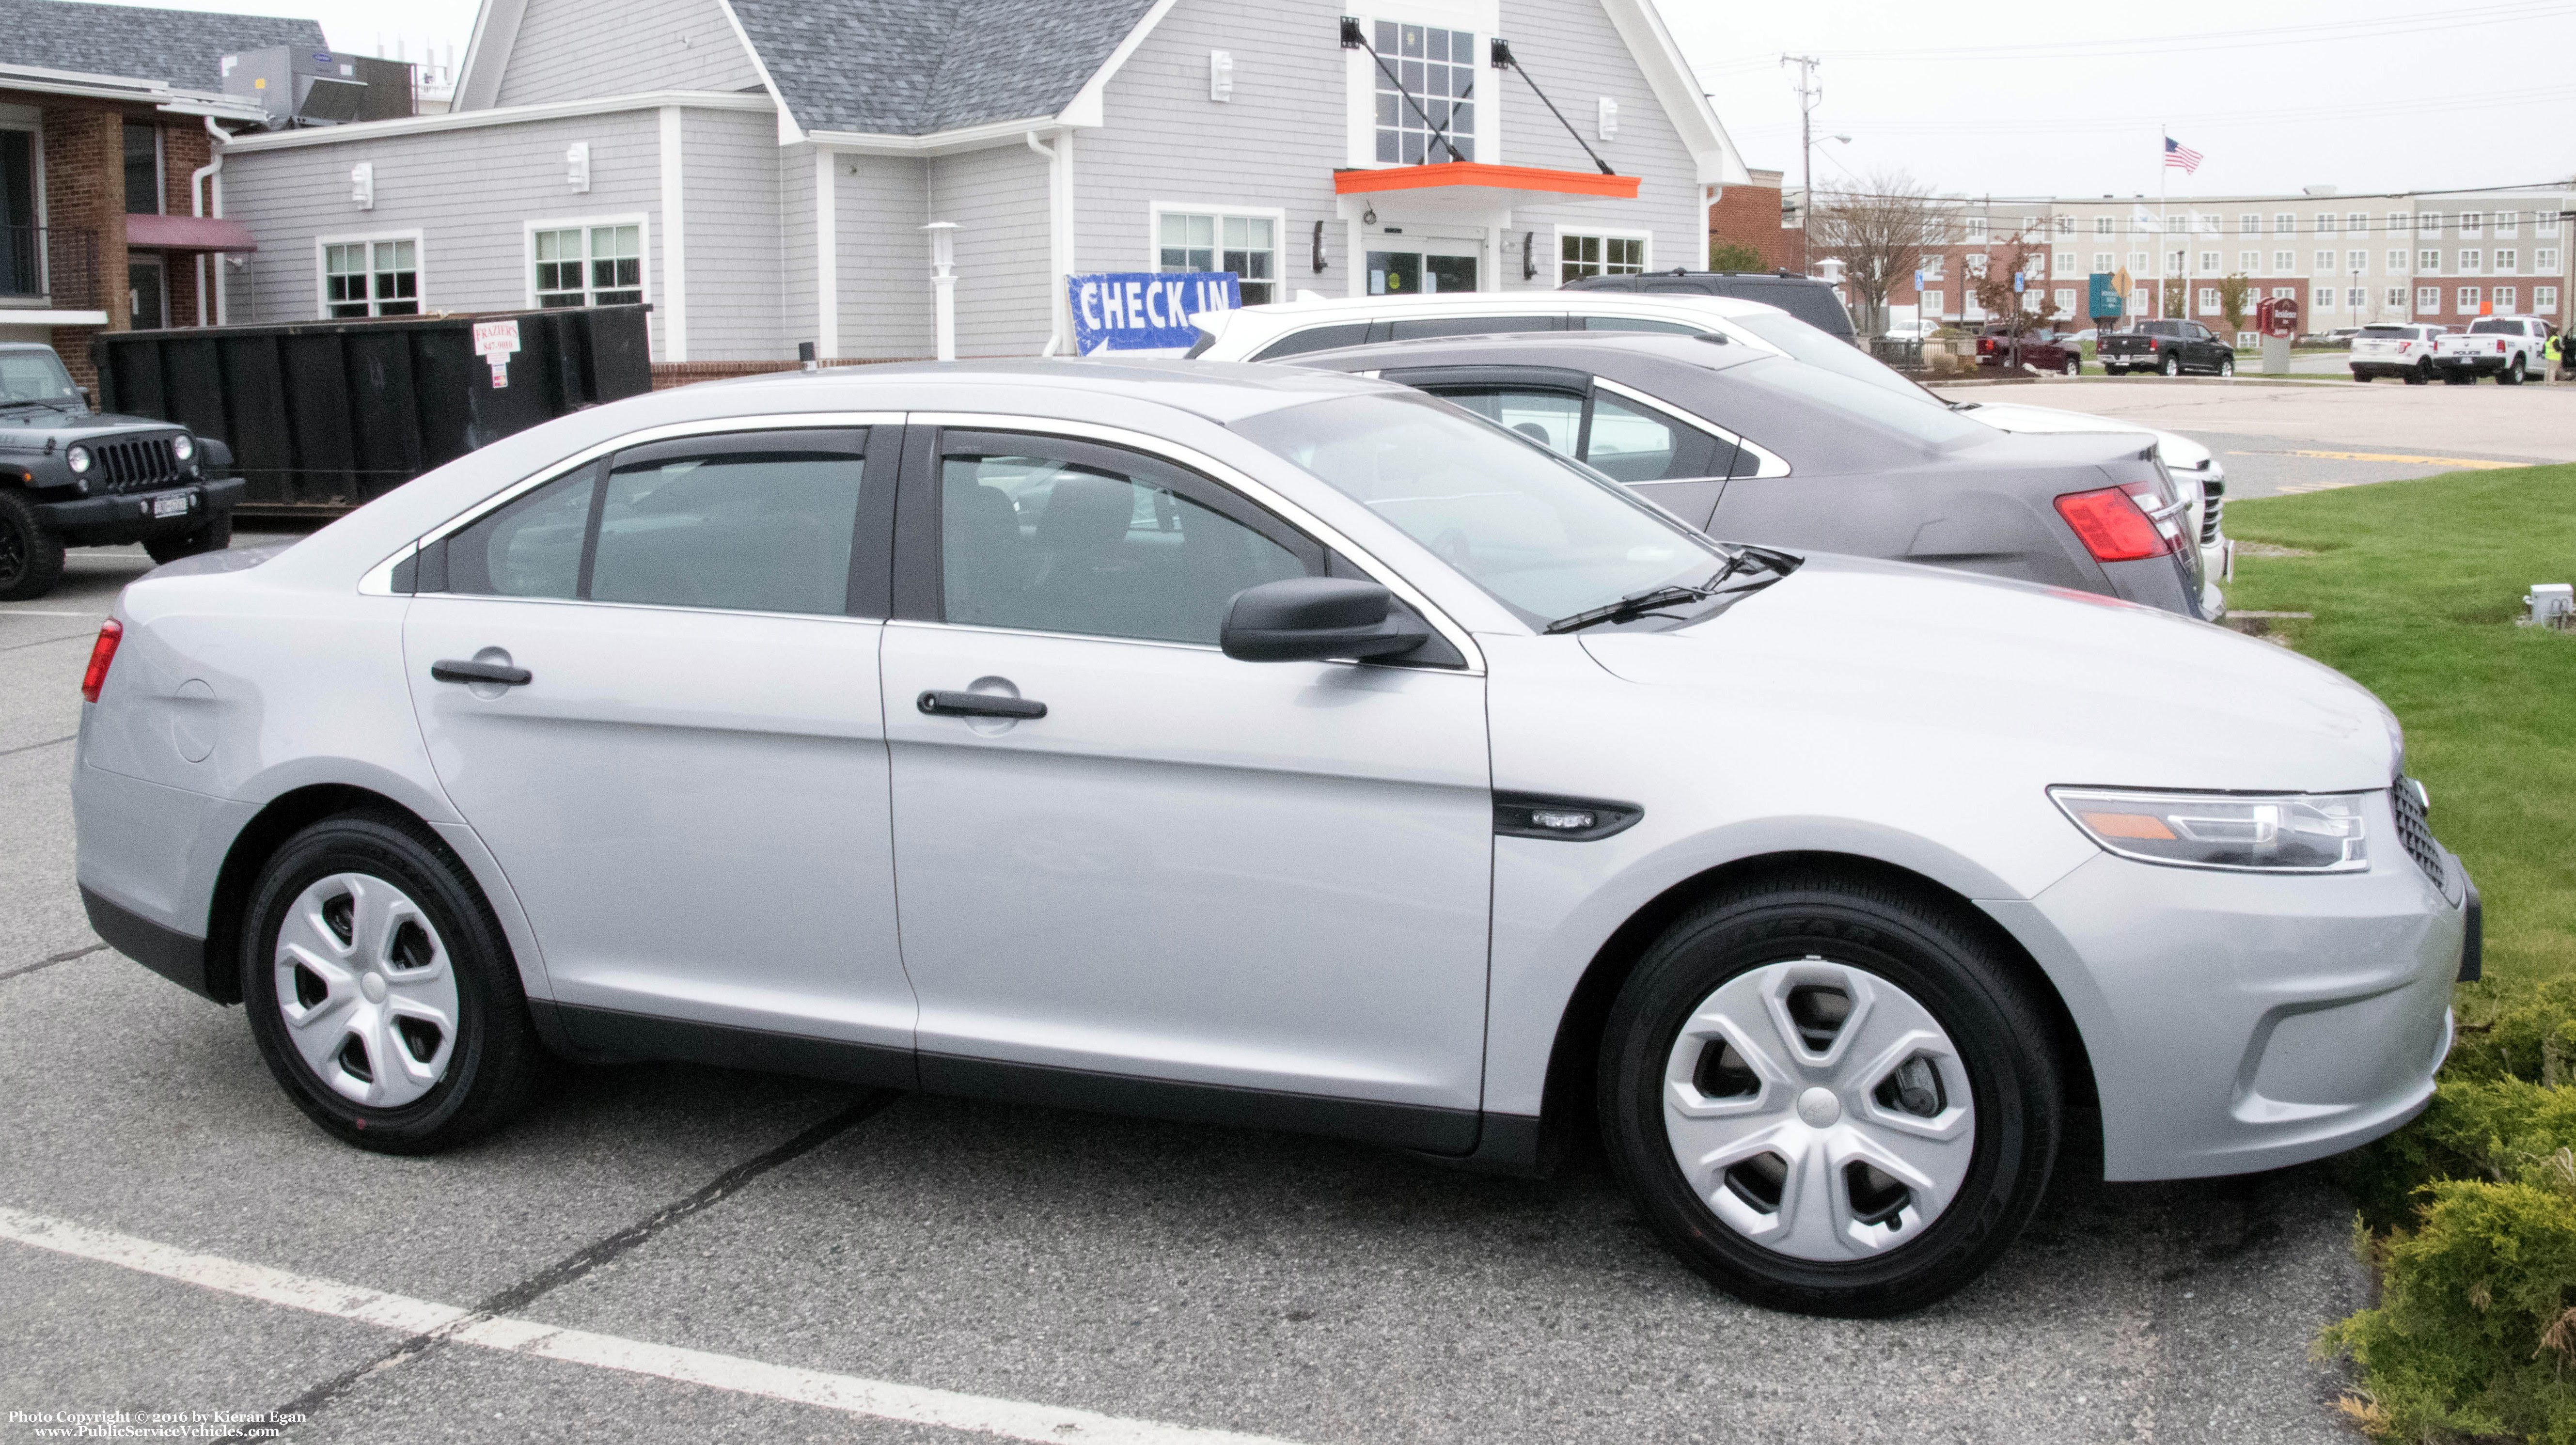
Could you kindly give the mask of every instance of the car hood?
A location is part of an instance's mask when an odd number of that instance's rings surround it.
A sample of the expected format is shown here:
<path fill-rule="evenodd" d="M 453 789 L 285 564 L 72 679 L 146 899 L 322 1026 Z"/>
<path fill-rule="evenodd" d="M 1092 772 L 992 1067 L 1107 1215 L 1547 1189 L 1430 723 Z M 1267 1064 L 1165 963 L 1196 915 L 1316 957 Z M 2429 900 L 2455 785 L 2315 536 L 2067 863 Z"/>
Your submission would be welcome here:
<path fill-rule="evenodd" d="M 2090 594 L 1870 559 L 1813 554 L 1795 573 L 1708 620 L 1667 632 L 1586 632 L 1583 646 L 1607 672 L 1637 685 L 1704 691 L 1713 708 L 1757 707 L 1787 717 L 1788 733 L 1859 740 L 1850 720 L 1868 718 L 1898 746 L 1966 766 L 2036 771 L 2035 782 L 2222 790 L 2354 791 L 2385 787 L 2401 759 L 2396 719 L 2372 694 L 2343 675 L 2279 646 L 2176 615 Z"/>
<path fill-rule="evenodd" d="M 47 408 L 24 407 L 0 411 L 0 447 L 42 449 L 48 438 L 61 446 L 106 435 L 142 432 L 176 432 L 184 429 L 167 421 L 130 415 L 59 411 Z"/>
<path fill-rule="evenodd" d="M 2181 435 L 2118 419 L 2024 404 L 1982 402 L 1963 413 L 1972 418 L 2013 433 L 2142 432 L 2157 437 L 2159 452 L 2169 469 L 2178 473 L 2204 469 L 2214 457 L 2208 447 Z"/>

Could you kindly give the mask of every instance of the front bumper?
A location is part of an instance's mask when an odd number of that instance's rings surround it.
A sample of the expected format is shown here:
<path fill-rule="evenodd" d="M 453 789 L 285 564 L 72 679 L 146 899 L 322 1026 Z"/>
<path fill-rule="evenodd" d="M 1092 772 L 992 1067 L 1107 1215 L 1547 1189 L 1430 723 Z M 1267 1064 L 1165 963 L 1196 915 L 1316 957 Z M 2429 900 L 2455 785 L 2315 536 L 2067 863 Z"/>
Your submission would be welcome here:
<path fill-rule="evenodd" d="M 2028 902 L 1986 905 L 2032 949 L 2073 1012 L 2093 1067 L 2101 1106 L 2106 1178 L 2117 1180 L 2201 1177 L 2279 1168 L 2341 1152 L 2397 1129 L 2426 1105 L 2451 1040 L 2450 995 L 2466 961 L 2469 886 L 2455 858 L 2438 888 L 2403 854 L 2383 793 L 2372 841 L 2388 854 L 2359 876 L 2274 876 L 2163 867 L 2102 855 Z"/>
<path fill-rule="evenodd" d="M 246 479 L 220 478 L 143 491 L 37 504 L 34 510 L 48 527 L 60 531 L 163 525 L 187 531 L 236 506 L 247 489 Z M 174 497 L 186 498 L 186 508 L 173 516 L 154 517 L 154 501 Z"/>

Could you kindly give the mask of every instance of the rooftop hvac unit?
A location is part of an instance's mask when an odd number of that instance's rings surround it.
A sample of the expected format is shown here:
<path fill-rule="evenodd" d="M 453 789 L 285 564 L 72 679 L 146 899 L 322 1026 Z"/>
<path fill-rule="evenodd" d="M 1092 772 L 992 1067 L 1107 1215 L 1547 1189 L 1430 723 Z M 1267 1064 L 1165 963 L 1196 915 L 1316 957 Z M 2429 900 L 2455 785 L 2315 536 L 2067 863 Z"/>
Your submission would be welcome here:
<path fill-rule="evenodd" d="M 225 93 L 256 100 L 267 113 L 270 129 L 402 118 L 414 114 L 411 64 L 343 53 L 277 47 L 222 57 Z"/>

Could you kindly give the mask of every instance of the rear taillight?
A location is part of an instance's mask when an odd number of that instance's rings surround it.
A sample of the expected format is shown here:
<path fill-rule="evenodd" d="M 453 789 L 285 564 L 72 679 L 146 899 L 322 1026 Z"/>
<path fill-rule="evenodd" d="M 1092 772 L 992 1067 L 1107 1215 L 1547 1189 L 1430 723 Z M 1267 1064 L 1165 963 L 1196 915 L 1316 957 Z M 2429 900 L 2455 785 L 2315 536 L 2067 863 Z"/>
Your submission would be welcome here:
<path fill-rule="evenodd" d="M 2495 344 L 2495 349 L 2501 355 L 2507 351 L 2507 343 L 2500 339 Z"/>
<path fill-rule="evenodd" d="M 81 692 L 85 702 L 96 703 L 121 640 L 123 630 L 120 622 L 110 619 L 104 623 L 94 644 L 81 684 Z"/>
<path fill-rule="evenodd" d="M 2156 493 L 2153 484 L 2140 482 L 2056 497 L 2055 506 L 2095 559 L 2102 562 L 2135 560 L 2168 554 L 2177 546 L 2180 530 L 2156 515 Z"/>

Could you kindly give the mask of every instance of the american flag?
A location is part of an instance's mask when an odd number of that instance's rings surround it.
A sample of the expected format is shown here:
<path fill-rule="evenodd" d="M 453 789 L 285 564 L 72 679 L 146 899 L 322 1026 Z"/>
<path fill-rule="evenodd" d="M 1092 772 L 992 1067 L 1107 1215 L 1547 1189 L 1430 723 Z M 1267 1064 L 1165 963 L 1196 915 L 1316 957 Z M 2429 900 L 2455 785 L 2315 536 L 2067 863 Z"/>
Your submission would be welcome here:
<path fill-rule="evenodd" d="M 2187 174 L 2195 172 L 2203 157 L 2201 153 L 2184 146 L 2167 135 L 2164 139 L 2164 164 L 2169 167 L 2178 167 L 2185 170 Z"/>

